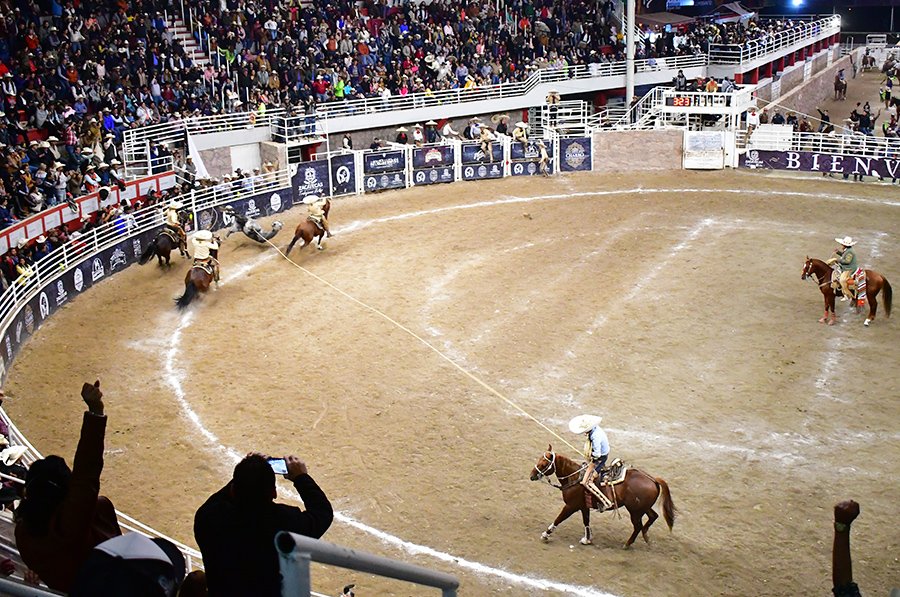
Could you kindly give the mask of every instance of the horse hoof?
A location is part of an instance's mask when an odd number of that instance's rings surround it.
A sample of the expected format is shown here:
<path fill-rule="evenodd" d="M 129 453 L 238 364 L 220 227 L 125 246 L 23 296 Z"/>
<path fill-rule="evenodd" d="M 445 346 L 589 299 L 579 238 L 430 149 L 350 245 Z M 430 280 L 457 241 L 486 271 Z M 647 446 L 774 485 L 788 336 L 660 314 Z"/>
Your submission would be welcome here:
<path fill-rule="evenodd" d="M 829 320 L 827 324 L 827 325 L 831 326 L 835 325 L 835 320 Z"/>
<path fill-rule="evenodd" d="M 549 535 L 545 532 L 546 533 L 542 533 L 541 538 L 542 541 L 546 543 L 547 541 L 548 543 L 550 539 L 550 535 Z"/>
<path fill-rule="evenodd" d="M 826 322 L 826 318 L 824 317 L 818 320 L 819 323 L 824 323 Z"/>
<path fill-rule="evenodd" d="M 627 543 L 623 545 L 623 549 L 625 550 L 629 550 L 631 546 L 629 543 Z"/>
<path fill-rule="evenodd" d="M 868 327 L 870 324 L 871 320 L 867 319 L 866 319 L 864 323 L 864 326 Z"/>
<path fill-rule="evenodd" d="M 592 545 L 592 541 L 588 539 L 583 538 L 581 539 L 580 540 L 580 544 L 583 545 Z"/>

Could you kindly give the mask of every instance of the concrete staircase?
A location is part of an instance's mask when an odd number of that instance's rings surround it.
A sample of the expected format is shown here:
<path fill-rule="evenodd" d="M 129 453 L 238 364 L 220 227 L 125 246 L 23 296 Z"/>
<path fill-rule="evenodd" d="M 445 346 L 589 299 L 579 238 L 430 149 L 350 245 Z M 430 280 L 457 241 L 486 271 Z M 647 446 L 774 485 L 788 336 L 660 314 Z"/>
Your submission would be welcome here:
<path fill-rule="evenodd" d="M 177 41 L 184 49 L 187 56 L 197 65 L 204 68 L 210 61 L 209 55 L 201 49 L 200 45 L 194 38 L 188 25 L 180 18 L 169 16 L 167 22 L 168 28 L 172 31 L 174 41 Z"/>

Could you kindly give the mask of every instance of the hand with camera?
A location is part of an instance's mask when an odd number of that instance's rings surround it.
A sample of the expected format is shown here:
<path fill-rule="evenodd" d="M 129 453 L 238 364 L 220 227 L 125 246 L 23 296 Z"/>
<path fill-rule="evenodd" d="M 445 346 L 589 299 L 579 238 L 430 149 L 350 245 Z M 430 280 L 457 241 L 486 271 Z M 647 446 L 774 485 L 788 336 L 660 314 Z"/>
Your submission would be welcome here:
<path fill-rule="evenodd" d="M 284 477 L 292 481 L 303 475 L 308 475 L 308 467 L 304 461 L 295 456 L 291 455 L 284 458 L 287 466 L 287 472 Z"/>

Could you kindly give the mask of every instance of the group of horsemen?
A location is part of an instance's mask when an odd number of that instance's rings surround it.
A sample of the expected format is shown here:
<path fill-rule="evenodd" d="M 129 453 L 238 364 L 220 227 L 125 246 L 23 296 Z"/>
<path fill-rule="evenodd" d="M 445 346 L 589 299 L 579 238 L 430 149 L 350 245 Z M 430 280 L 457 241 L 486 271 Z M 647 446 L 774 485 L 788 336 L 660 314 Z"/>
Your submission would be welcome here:
<path fill-rule="evenodd" d="M 219 281 L 219 265 L 217 257 L 220 239 L 212 234 L 211 230 L 198 230 L 191 239 L 193 250 L 193 266 L 207 268 L 217 284 Z M 182 225 L 180 212 L 185 206 L 176 200 L 169 203 L 165 208 L 164 219 L 166 230 L 162 233 L 168 233 L 178 245 L 180 253 L 185 258 L 191 258 L 187 245 L 187 234 Z M 312 195 L 303 200 L 308 210 L 307 219 L 315 224 L 329 237 L 333 237 L 325 213 L 327 198 Z M 232 206 L 226 206 L 223 212 L 232 218 L 234 223 L 228 234 L 237 231 L 242 231 L 251 238 L 260 242 L 265 238 L 259 225 L 249 217 L 236 214 Z"/>

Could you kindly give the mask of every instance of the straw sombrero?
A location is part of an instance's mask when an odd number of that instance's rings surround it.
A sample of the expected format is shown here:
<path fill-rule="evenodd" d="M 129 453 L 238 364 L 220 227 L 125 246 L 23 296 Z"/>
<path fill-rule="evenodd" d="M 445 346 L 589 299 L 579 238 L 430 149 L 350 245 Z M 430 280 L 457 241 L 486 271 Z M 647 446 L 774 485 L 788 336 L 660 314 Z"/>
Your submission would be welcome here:
<path fill-rule="evenodd" d="M 505 119 L 509 120 L 509 115 L 507 114 L 496 114 L 491 117 L 491 121 L 495 124 L 499 123 L 501 120 Z"/>
<path fill-rule="evenodd" d="M 182 203 L 177 201 L 173 201 L 168 205 L 167 209 L 173 209 L 178 210 L 183 208 L 183 204 Z"/>
<path fill-rule="evenodd" d="M 843 246 L 851 246 L 855 245 L 858 241 L 854 241 L 851 236 L 846 236 L 842 238 L 835 238 L 835 241 L 839 243 Z"/>
<path fill-rule="evenodd" d="M 590 430 L 602 421 L 602 417 L 591 415 L 579 415 L 570 420 L 569 425 L 570 431 L 577 434 L 581 434 Z"/>

